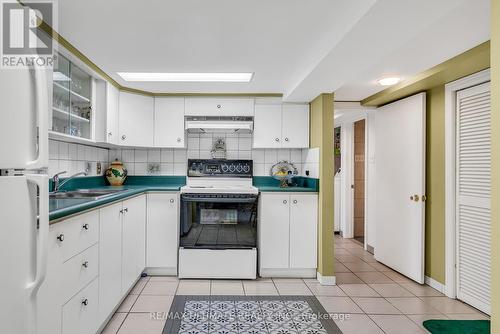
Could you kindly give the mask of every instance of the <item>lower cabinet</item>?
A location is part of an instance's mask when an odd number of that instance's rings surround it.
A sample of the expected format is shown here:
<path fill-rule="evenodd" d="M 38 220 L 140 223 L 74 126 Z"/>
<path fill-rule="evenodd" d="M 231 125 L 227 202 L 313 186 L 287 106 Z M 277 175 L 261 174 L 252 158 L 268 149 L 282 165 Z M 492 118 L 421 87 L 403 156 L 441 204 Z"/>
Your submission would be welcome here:
<path fill-rule="evenodd" d="M 264 277 L 272 276 L 297 277 L 315 277 L 317 265 L 317 236 L 318 198 L 317 194 L 270 192 L 268 193 L 261 193 L 259 205 L 259 267 L 260 275 Z"/>
<path fill-rule="evenodd" d="M 147 214 L 146 255 L 146 265 L 148 274 L 177 275 L 177 264 L 179 229 L 179 195 L 176 193 L 151 193 L 147 195 Z"/>
<path fill-rule="evenodd" d="M 99 300 L 98 295 L 98 279 L 96 278 L 87 286 L 79 292 L 65 304 L 62 306 L 62 334 L 82 334 L 95 333 L 97 330 L 99 325 L 98 318 L 98 305 Z"/>

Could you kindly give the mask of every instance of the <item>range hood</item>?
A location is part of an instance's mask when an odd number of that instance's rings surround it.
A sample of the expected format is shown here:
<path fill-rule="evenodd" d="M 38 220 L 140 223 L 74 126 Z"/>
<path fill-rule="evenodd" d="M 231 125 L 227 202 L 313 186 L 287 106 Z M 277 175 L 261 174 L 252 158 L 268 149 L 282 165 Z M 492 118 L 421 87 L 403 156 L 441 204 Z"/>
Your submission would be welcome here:
<path fill-rule="evenodd" d="M 253 117 L 229 117 L 207 116 L 189 116 L 185 118 L 185 128 L 188 133 L 211 133 L 215 132 L 220 133 L 220 132 L 241 133 L 251 133 L 253 130 Z"/>

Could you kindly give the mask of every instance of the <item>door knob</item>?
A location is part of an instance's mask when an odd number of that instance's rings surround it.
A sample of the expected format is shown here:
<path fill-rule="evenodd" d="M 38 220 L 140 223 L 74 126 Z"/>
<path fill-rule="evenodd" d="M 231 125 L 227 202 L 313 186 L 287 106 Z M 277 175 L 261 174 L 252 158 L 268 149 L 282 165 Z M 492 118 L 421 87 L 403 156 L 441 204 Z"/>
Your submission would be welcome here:
<path fill-rule="evenodd" d="M 88 264 L 89 266 L 88 261 L 84 261 L 82 264 L 83 267 L 88 268 Z"/>
<path fill-rule="evenodd" d="M 181 142 L 181 138 L 177 138 L 177 142 L 181 143 L 179 142 Z"/>
<path fill-rule="evenodd" d="M 297 204 L 297 200 L 293 200 L 293 203 L 296 204 Z"/>
<path fill-rule="evenodd" d="M 283 204 L 287 204 L 287 200 L 283 200 Z"/>
<path fill-rule="evenodd" d="M 279 142 L 279 138 L 275 138 L 275 141 L 278 142 Z"/>
<path fill-rule="evenodd" d="M 82 300 L 82 305 L 87 306 L 88 304 L 88 298 L 87 300 L 86 298 Z"/>
<path fill-rule="evenodd" d="M 59 234 L 61 235 L 57 236 L 57 238 L 60 242 L 64 241 L 64 234 Z"/>
<path fill-rule="evenodd" d="M 170 199 L 170 203 L 174 203 L 174 199 Z"/>
<path fill-rule="evenodd" d="M 123 140 L 127 139 L 126 138 L 126 135 L 122 135 L 121 138 Z"/>
<path fill-rule="evenodd" d="M 82 226 L 83 229 L 88 230 L 89 229 L 89 225 L 90 224 L 86 223 Z"/>
<path fill-rule="evenodd" d="M 288 136 L 287 138 L 286 136 L 285 141 L 287 141 L 288 143 L 289 139 Z"/>
<path fill-rule="evenodd" d="M 421 199 L 420 198 L 419 195 L 415 194 L 415 195 L 410 196 L 410 200 L 417 202 Z"/>

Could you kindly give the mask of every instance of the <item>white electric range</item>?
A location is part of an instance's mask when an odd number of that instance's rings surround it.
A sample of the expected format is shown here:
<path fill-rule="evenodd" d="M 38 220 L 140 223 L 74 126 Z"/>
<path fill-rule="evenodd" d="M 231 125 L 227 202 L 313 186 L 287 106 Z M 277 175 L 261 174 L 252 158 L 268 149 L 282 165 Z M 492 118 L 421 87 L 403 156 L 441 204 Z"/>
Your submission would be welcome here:
<path fill-rule="evenodd" d="M 179 271 L 179 278 L 252 279 L 256 278 L 257 258 L 257 219 L 258 189 L 252 185 L 252 160 L 193 160 L 188 160 L 187 185 L 181 188 Z"/>

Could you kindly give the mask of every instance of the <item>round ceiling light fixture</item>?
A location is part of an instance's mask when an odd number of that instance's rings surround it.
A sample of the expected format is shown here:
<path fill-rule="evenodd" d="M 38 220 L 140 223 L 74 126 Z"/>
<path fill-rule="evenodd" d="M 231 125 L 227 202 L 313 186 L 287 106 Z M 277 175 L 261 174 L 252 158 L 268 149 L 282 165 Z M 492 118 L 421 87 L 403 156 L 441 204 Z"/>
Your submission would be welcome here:
<path fill-rule="evenodd" d="M 382 86 L 389 86 L 394 85 L 400 82 L 402 77 L 390 75 L 392 76 L 386 76 L 379 79 L 376 81 Z"/>

